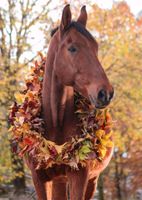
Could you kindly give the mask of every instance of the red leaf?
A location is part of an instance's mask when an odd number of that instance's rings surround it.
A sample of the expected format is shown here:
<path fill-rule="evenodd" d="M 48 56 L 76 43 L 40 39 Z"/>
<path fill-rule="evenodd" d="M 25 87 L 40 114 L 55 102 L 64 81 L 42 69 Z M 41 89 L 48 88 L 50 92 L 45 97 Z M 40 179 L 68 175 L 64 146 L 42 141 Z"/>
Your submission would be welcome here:
<path fill-rule="evenodd" d="M 25 137 L 23 140 L 24 143 L 28 145 L 32 145 L 34 142 L 32 139 Z"/>

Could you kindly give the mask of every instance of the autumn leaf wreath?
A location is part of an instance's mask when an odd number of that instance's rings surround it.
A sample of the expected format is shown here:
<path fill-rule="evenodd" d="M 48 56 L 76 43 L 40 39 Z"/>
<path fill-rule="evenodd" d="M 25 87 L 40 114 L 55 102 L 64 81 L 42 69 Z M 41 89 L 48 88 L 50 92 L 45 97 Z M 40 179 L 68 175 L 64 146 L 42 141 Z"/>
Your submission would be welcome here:
<path fill-rule="evenodd" d="M 72 137 L 70 141 L 65 142 L 64 144 L 60 145 L 48 140 L 44 136 L 44 123 L 41 117 L 41 92 L 46 58 L 40 53 L 40 61 L 36 61 L 34 65 L 31 69 L 31 73 L 25 83 L 25 89 L 15 95 L 16 100 L 11 107 L 9 119 L 11 124 L 10 130 L 12 133 L 12 144 L 14 152 L 18 153 L 18 155 L 23 156 L 28 154 L 32 155 L 36 163 L 37 169 L 42 168 L 46 168 L 50 167 L 55 164 L 59 165 L 64 164 L 69 166 L 77 170 L 79 165 L 85 166 L 88 159 L 89 160 L 98 161 L 102 162 L 105 157 L 107 152 L 107 149 L 113 146 L 112 137 L 112 133 L 111 129 L 112 125 L 112 120 L 109 112 L 107 109 L 103 110 L 93 110 L 89 102 L 89 101 L 76 92 L 75 93 L 75 104 L 76 110 L 75 112 L 78 118 L 80 123 L 79 125 L 82 131 L 81 135 L 74 137 Z"/>

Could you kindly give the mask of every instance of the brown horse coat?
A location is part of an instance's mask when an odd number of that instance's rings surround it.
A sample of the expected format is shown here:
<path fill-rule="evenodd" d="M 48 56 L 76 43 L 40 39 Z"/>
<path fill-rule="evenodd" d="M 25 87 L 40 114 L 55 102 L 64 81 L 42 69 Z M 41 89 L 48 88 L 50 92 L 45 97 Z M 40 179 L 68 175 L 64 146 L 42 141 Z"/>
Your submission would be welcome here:
<path fill-rule="evenodd" d="M 86 29 L 87 15 L 85 5 L 81 10 L 80 16 L 76 22 L 71 22 L 71 14 L 69 5 L 66 5 L 63 11 L 60 27 L 52 37 L 48 52 L 42 91 L 42 102 L 43 116 L 46 127 L 46 138 L 59 144 L 62 144 L 73 136 L 80 133 L 77 127 L 77 119 L 74 113 L 74 90 L 76 90 L 91 101 L 92 104 L 98 108 L 103 108 L 108 105 L 113 95 L 113 89 L 109 82 L 107 77 L 98 59 L 98 45 L 96 41 Z M 69 185 L 69 194 L 71 200 L 88 200 L 92 198 L 94 194 L 98 177 L 100 173 L 108 164 L 111 158 L 112 152 L 112 148 L 109 148 L 105 158 L 102 162 L 97 162 L 94 168 L 92 161 L 88 161 L 86 168 L 79 167 L 79 170 L 75 171 L 64 165 L 56 166 L 47 169 L 35 170 L 35 168 L 31 157 L 28 161 L 28 165 L 31 170 L 34 184 L 39 200 L 67 200 L 67 185 Z"/>

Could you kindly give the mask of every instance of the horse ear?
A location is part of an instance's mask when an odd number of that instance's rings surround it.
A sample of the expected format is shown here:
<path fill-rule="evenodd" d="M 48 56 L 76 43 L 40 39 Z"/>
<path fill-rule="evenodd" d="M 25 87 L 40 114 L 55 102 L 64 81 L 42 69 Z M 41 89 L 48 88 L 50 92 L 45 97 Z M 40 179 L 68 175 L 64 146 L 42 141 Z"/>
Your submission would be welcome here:
<path fill-rule="evenodd" d="M 61 33 L 63 33 L 66 28 L 67 27 L 68 27 L 71 22 L 71 16 L 70 5 L 69 4 L 65 6 L 62 13 L 62 17 L 60 27 Z"/>
<path fill-rule="evenodd" d="M 81 9 L 80 16 L 78 18 L 77 22 L 81 23 L 83 26 L 86 26 L 87 21 L 87 17 L 86 6 L 84 5 Z"/>

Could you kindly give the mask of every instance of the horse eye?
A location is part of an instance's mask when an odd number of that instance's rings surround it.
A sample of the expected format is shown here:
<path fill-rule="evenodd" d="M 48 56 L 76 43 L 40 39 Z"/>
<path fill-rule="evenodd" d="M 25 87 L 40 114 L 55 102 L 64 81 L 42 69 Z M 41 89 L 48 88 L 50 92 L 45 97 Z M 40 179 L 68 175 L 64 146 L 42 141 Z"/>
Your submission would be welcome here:
<path fill-rule="evenodd" d="M 68 52 L 69 51 L 72 53 L 76 52 L 78 50 L 73 46 L 72 46 L 68 48 Z"/>

